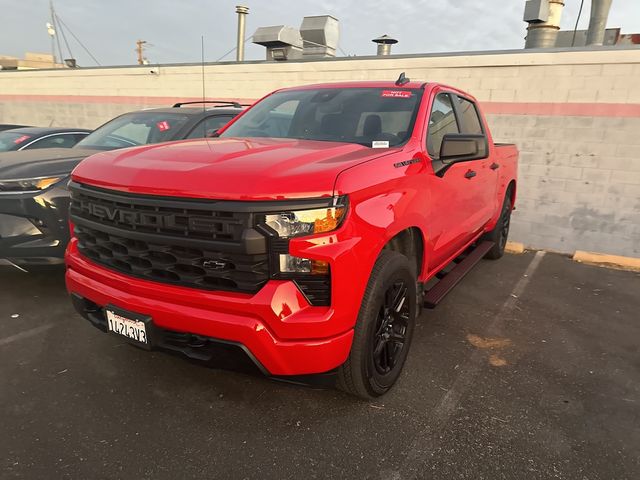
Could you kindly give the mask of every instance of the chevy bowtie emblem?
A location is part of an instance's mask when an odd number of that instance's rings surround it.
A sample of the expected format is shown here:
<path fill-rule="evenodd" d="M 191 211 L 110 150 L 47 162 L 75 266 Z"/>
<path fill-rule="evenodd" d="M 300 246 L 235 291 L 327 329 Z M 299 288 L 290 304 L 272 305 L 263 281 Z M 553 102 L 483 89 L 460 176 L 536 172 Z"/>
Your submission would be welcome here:
<path fill-rule="evenodd" d="M 215 270 L 222 270 L 226 268 L 227 266 L 227 262 L 218 260 L 204 260 L 202 263 L 202 267 L 206 269 Z"/>

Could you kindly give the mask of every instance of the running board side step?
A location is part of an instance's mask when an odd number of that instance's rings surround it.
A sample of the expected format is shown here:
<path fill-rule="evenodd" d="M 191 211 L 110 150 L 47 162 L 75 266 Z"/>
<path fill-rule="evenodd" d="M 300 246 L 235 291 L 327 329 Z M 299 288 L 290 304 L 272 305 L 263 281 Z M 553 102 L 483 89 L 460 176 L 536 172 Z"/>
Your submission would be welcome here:
<path fill-rule="evenodd" d="M 456 264 L 456 266 L 442 277 L 432 288 L 425 292 L 423 299 L 423 304 L 425 308 L 434 308 L 462 279 L 486 254 L 494 245 L 494 242 L 487 241 L 483 241 L 467 254 L 462 261 Z"/>

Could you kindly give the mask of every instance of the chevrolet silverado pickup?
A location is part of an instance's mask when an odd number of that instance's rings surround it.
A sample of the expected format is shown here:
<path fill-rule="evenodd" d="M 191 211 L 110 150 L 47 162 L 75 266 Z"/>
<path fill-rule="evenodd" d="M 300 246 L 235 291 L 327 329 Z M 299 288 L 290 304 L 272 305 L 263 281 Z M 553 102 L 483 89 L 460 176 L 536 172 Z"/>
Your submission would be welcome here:
<path fill-rule="evenodd" d="M 280 377 L 333 373 L 340 388 L 365 399 L 381 396 L 394 385 L 405 363 L 421 306 L 433 307 L 484 256 L 495 260 L 503 255 L 516 194 L 517 148 L 513 145 L 495 144 L 477 101 L 467 93 L 438 83 L 411 82 L 402 75 L 397 81 L 326 84 L 283 89 L 268 95 L 224 127 L 219 136 L 96 154 L 82 162 L 72 173 L 70 219 L 73 236 L 66 253 L 66 283 L 77 311 L 96 327 L 142 348 L 168 350 L 201 360 L 210 359 L 220 347 L 236 348 L 268 376 Z"/>

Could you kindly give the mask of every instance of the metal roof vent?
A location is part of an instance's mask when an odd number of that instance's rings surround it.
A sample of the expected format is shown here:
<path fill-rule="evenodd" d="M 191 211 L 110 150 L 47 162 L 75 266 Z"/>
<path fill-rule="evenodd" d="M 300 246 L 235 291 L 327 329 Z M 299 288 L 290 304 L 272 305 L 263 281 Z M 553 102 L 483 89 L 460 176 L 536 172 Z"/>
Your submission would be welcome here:
<path fill-rule="evenodd" d="M 291 26 L 278 25 L 280 26 L 259 27 L 253 35 L 253 43 L 261 45 L 266 47 L 266 59 L 280 61 L 292 59 L 301 58 L 303 50 L 303 41 L 299 30 Z"/>
<path fill-rule="evenodd" d="M 377 44 L 377 56 L 385 56 L 390 55 L 391 51 L 391 46 L 399 42 L 395 39 L 385 34 L 371 41 Z"/>
<path fill-rule="evenodd" d="M 303 56 L 308 57 L 312 56 L 325 57 L 335 57 L 339 39 L 339 21 L 335 17 L 328 15 L 310 16 L 304 17 L 300 29 L 300 33 L 303 40 Z"/>
<path fill-rule="evenodd" d="M 559 29 L 560 29 L 561 18 L 565 0 L 528 0 L 525 4 L 525 10 L 523 20 L 528 23 L 525 48 L 551 48 L 555 47 Z"/>

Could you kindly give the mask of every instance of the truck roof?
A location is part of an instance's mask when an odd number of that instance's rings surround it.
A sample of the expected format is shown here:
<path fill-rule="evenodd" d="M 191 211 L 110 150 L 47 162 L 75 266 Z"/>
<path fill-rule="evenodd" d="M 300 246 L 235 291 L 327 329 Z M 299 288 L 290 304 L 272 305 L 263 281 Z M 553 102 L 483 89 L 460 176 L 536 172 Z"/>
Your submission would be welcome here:
<path fill-rule="evenodd" d="M 402 85 L 398 85 L 393 81 L 352 81 L 348 82 L 325 83 L 306 85 L 280 89 L 283 90 L 299 90 L 325 88 L 378 88 L 401 89 L 419 89 L 428 83 L 427 82 L 421 81 L 411 81 Z"/>
<path fill-rule="evenodd" d="M 284 88 L 276 91 L 290 91 L 311 89 L 332 88 L 342 88 L 346 89 L 353 88 L 383 88 L 392 90 L 405 89 L 409 89 L 416 90 L 420 89 L 429 90 L 439 87 L 446 89 L 470 99 L 476 101 L 475 97 L 464 91 L 452 86 L 437 82 L 415 81 L 410 81 L 402 85 L 397 85 L 395 81 L 351 81 L 347 82 L 326 83 L 306 85 Z"/>

